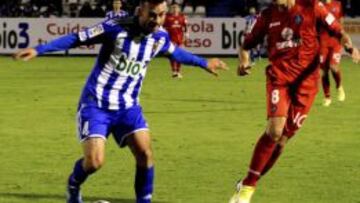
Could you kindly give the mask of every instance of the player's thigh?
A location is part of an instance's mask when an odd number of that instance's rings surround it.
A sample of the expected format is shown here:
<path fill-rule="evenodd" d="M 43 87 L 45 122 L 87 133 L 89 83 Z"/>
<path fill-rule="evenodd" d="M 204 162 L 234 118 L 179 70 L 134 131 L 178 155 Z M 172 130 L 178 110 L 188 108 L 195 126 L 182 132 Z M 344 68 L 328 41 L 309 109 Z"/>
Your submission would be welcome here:
<path fill-rule="evenodd" d="M 330 66 L 331 70 L 336 72 L 340 70 L 340 64 L 342 55 L 341 54 L 342 50 L 341 45 L 334 45 L 332 48 L 330 55 L 331 55 L 330 58 Z"/>
<path fill-rule="evenodd" d="M 290 103 L 291 102 L 290 97 L 289 87 L 285 85 L 276 85 L 271 82 L 270 83 L 269 79 L 266 85 L 266 90 L 267 110 L 267 114 L 268 118 L 275 117 L 287 117 L 287 115 Z"/>
<path fill-rule="evenodd" d="M 96 170 L 98 168 L 103 164 L 105 155 L 105 143 L 108 136 L 111 122 L 109 112 L 98 108 L 95 106 L 82 104 L 79 108 L 77 116 L 78 130 L 78 134 L 79 138 L 82 143 L 84 156 L 84 161 L 85 167 Z"/>
<path fill-rule="evenodd" d="M 320 63 L 320 66 L 322 70 L 323 73 L 327 73 L 329 71 L 330 67 L 329 68 L 330 55 L 330 51 L 329 47 L 325 46 L 327 47 L 322 47 L 320 50 L 320 61 L 319 59 Z"/>
<path fill-rule="evenodd" d="M 288 115 L 288 111 L 291 100 L 290 97 L 289 87 L 285 85 L 276 85 L 268 80 L 266 89 L 267 91 L 267 113 L 268 121 L 266 131 L 274 140 L 279 140 L 283 132 L 284 127 L 286 122 L 286 118 Z"/>
<path fill-rule="evenodd" d="M 134 132 L 133 134 L 129 135 L 127 142 L 127 144 L 135 156 L 139 155 L 147 156 L 150 155 L 145 153 L 152 153 L 151 143 L 151 139 L 149 131 L 145 130 L 141 130 L 141 131 Z"/>
<path fill-rule="evenodd" d="M 93 137 L 88 139 L 87 139 L 82 143 L 83 149 L 84 159 L 84 163 L 86 168 L 90 168 L 97 169 L 103 165 L 105 158 L 105 146 L 106 140 L 102 138 L 98 137 Z"/>

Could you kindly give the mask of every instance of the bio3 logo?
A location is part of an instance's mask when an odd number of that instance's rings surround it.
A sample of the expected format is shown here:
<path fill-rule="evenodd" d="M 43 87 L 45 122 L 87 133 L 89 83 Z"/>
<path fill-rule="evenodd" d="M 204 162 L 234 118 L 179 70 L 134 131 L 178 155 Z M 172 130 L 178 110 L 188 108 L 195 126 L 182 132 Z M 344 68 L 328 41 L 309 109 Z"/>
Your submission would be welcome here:
<path fill-rule="evenodd" d="M 27 23 L 19 23 L 17 29 L 8 29 L 7 27 L 7 23 L 3 22 L 1 27 L 0 28 L 0 47 L 5 49 L 8 48 L 14 49 L 15 48 L 20 48 L 20 49 L 28 47 L 30 40 L 29 34 L 27 32 L 29 28 L 29 24 Z"/>
<path fill-rule="evenodd" d="M 134 59 L 130 59 L 129 61 L 128 57 L 124 54 L 123 53 L 120 57 L 118 65 L 115 68 L 119 74 L 123 75 L 132 76 L 134 77 L 139 75 L 144 70 L 145 70 L 146 65 L 142 64 L 144 63 L 139 62 Z"/>

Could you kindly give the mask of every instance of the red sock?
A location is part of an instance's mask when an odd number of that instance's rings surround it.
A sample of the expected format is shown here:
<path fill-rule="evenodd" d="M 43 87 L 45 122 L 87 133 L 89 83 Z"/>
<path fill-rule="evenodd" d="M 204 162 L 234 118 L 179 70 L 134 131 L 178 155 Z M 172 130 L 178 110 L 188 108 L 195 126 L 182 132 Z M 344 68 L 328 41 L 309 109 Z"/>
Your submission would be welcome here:
<path fill-rule="evenodd" d="M 173 73 L 177 72 L 177 65 L 176 64 L 177 62 L 173 60 L 170 60 L 171 68 Z"/>
<path fill-rule="evenodd" d="M 181 65 L 182 64 L 177 62 L 176 66 L 178 66 L 176 68 L 178 73 L 180 73 Z"/>
<path fill-rule="evenodd" d="M 341 75 L 341 71 L 339 70 L 337 71 L 332 71 L 332 74 L 336 83 L 336 88 L 338 89 L 341 85 L 342 78 Z"/>
<path fill-rule="evenodd" d="M 272 155 L 274 150 L 276 146 L 276 142 L 268 135 L 264 133 L 257 143 L 254 150 L 253 155 L 247 177 L 243 180 L 243 185 L 255 186 L 261 175 L 261 173 Z"/>
<path fill-rule="evenodd" d="M 324 75 L 322 77 L 322 83 L 324 94 L 326 98 L 330 98 L 330 83 L 329 76 L 328 72 L 324 72 Z"/>
<path fill-rule="evenodd" d="M 262 172 L 261 171 L 261 176 L 263 176 L 271 169 L 282 153 L 284 147 L 283 147 L 278 144 L 277 143 L 276 147 L 273 152 L 270 158 L 266 164 Z"/>

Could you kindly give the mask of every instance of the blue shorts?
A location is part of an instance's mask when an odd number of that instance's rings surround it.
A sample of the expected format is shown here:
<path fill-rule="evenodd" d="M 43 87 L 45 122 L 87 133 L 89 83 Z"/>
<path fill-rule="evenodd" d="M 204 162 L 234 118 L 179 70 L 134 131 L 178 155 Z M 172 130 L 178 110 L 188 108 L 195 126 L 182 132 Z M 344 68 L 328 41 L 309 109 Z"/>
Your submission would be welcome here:
<path fill-rule="evenodd" d="M 93 105 L 81 104 L 79 107 L 77 115 L 78 131 L 78 135 L 81 142 L 89 138 L 94 137 L 99 137 L 105 139 L 112 133 L 117 143 L 120 147 L 124 147 L 126 144 L 126 137 L 138 131 L 148 130 L 148 126 L 146 121 L 143 115 L 141 106 L 134 106 L 128 109 L 113 111 L 99 108 Z"/>

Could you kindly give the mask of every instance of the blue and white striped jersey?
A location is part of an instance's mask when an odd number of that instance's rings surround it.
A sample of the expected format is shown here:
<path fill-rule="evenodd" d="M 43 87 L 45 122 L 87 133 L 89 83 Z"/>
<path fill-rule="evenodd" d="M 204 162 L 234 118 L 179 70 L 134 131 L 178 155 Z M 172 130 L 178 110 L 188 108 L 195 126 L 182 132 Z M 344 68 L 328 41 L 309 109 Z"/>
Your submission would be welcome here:
<path fill-rule="evenodd" d="M 93 98 L 96 100 L 98 107 L 112 110 L 125 109 L 129 108 L 139 103 L 139 95 L 143 80 L 146 74 L 148 62 L 159 53 L 170 53 L 174 52 L 175 48 L 171 42 L 167 33 L 161 29 L 157 32 L 148 35 L 136 36 L 131 32 L 133 24 L 122 26 L 115 20 L 110 20 L 79 32 L 79 38 L 82 43 L 100 40 L 104 43 L 99 54 L 95 67 L 90 75 L 83 91 L 83 95 L 82 100 L 85 102 L 88 98 Z"/>
<path fill-rule="evenodd" d="M 115 18 L 122 18 L 127 17 L 129 16 L 128 12 L 121 10 L 120 11 L 120 12 L 111 11 L 107 12 L 105 18 L 108 20 Z"/>
<path fill-rule="evenodd" d="M 197 66 L 204 68 L 208 67 L 206 59 L 196 56 L 178 47 L 175 47 L 171 42 L 168 33 L 162 28 L 155 32 L 148 34 L 141 33 L 141 28 L 138 23 L 138 17 L 133 18 L 112 19 L 85 29 L 76 34 L 74 33 L 54 40 L 46 44 L 40 45 L 35 48 L 39 55 L 49 52 L 65 50 L 82 45 L 88 45 L 101 43 L 102 45 L 93 69 L 86 83 L 81 96 L 80 103 L 94 104 L 103 109 L 116 110 L 126 109 L 139 104 L 139 95 L 143 80 L 146 74 L 150 60 L 159 54 L 166 53 L 173 59 L 181 63 Z"/>

